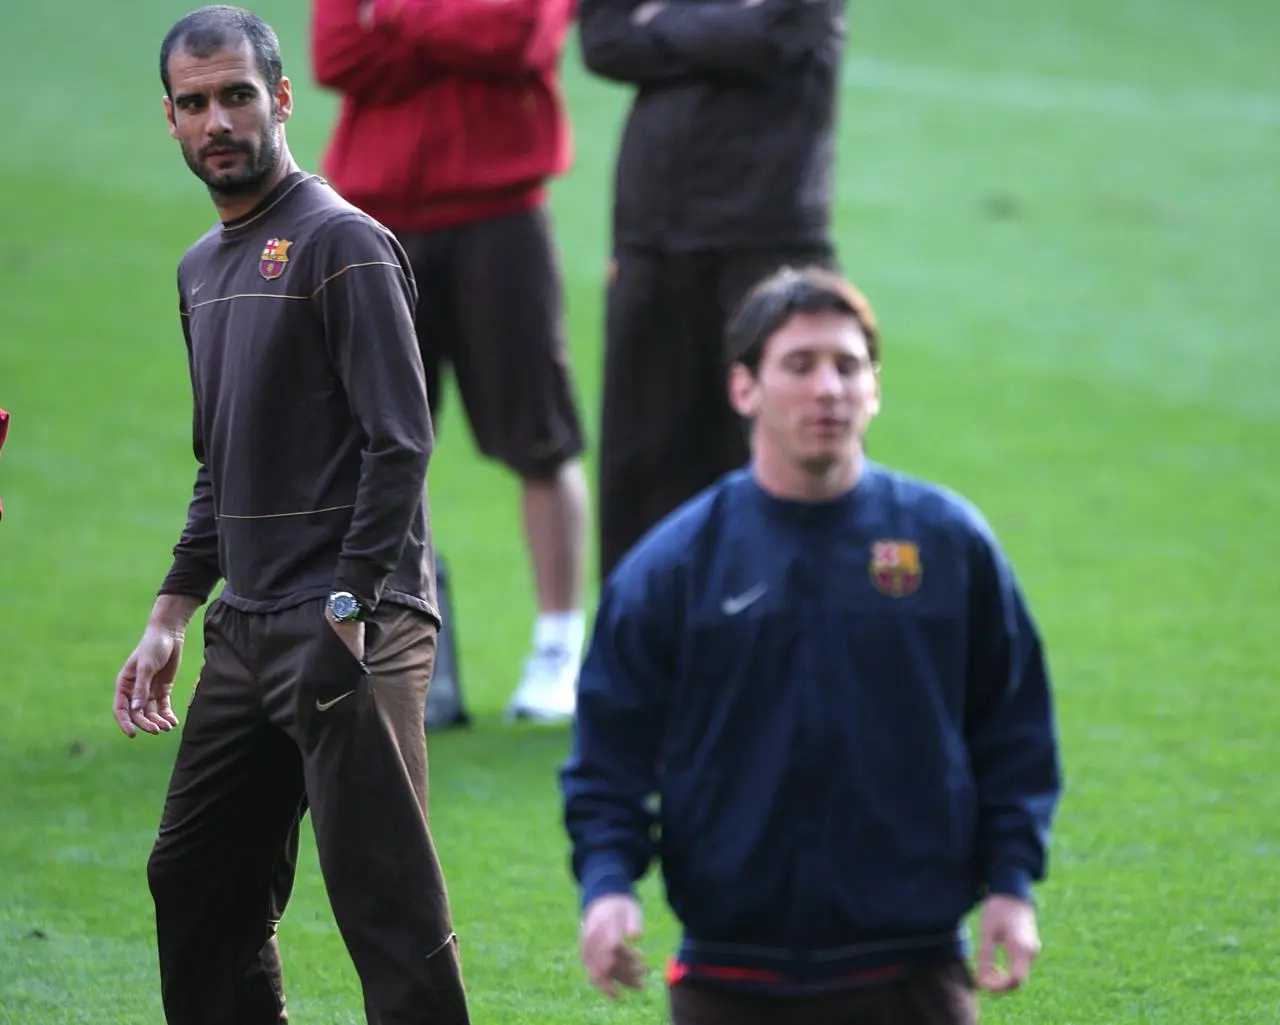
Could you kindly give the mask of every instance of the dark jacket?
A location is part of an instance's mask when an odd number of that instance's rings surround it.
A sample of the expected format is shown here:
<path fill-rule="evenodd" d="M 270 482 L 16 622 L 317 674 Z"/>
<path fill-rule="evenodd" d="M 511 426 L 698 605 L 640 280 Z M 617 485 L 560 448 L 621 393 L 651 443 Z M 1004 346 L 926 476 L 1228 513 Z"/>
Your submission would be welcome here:
<path fill-rule="evenodd" d="M 678 249 L 829 245 L 835 123 L 843 36 L 843 0 L 764 0 L 750 7 L 738 0 L 672 0 L 649 22 L 639 26 L 632 21 L 633 0 L 580 0 L 580 38 L 585 64 L 599 76 L 639 86 L 621 141 L 615 180 L 614 231 L 617 244 Z"/>
<path fill-rule="evenodd" d="M 684 928 L 680 962 L 811 984 L 873 970 L 953 957 L 964 951 L 963 919 L 987 892 L 1027 896 L 1046 871 L 1046 843 L 1061 787 L 1058 746 L 1042 644 L 1009 565 L 978 511 L 945 490 L 870 465 L 852 493 L 827 503 L 782 502 L 760 489 L 748 470 L 733 473 L 658 526 L 623 560 L 603 591 L 591 645 L 581 673 L 573 752 L 562 774 L 565 820 L 584 903 L 604 894 L 630 891 L 655 858 L 660 861 L 670 905 Z"/>

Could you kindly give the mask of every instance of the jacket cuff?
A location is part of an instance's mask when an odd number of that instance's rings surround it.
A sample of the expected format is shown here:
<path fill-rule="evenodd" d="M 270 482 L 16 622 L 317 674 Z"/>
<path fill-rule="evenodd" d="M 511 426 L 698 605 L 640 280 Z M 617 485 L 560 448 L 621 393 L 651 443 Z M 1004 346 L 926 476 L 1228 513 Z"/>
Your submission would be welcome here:
<path fill-rule="evenodd" d="M 608 895 L 618 894 L 633 895 L 633 882 L 618 859 L 607 854 L 592 860 L 584 869 L 582 876 L 581 908 L 585 909 L 596 898 Z"/>
<path fill-rule="evenodd" d="M 334 591 L 346 591 L 354 595 L 366 611 L 371 612 L 377 607 L 386 578 L 385 574 L 366 559 L 344 557 L 339 559 L 338 566 L 332 589 Z"/>
<path fill-rule="evenodd" d="M 202 603 L 206 602 L 214 588 L 222 577 L 219 569 L 200 559 L 185 555 L 178 555 L 174 560 L 169 571 L 157 592 L 161 595 L 171 594 L 194 597 Z"/>
<path fill-rule="evenodd" d="M 989 875 L 988 884 L 988 894 L 1014 896 L 1029 903 L 1033 902 L 1032 883 L 1032 874 L 1025 868 L 1010 864 L 994 866 Z"/>

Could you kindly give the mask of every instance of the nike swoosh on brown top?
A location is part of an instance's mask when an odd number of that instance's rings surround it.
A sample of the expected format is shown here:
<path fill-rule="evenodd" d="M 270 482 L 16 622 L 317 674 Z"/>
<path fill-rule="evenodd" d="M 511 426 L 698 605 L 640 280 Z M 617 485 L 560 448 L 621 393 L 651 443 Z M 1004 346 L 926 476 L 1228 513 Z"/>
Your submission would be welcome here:
<path fill-rule="evenodd" d="M 323 702 L 317 699 L 315 703 L 316 710 L 322 712 L 327 710 L 332 707 L 345 698 L 355 693 L 354 689 L 342 694 L 327 702 Z"/>

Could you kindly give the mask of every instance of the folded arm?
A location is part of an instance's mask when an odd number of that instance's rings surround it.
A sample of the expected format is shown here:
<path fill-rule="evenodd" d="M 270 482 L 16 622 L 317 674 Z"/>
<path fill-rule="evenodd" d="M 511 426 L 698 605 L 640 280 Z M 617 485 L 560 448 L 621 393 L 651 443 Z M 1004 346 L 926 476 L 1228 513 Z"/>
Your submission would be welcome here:
<path fill-rule="evenodd" d="M 429 66 L 502 75 L 525 74 L 554 66 L 559 59 L 575 8 L 575 0 L 371 0 L 371 19 L 375 36 L 394 39 L 412 46 Z"/>
<path fill-rule="evenodd" d="M 389 101 L 418 88 L 432 75 L 431 65 L 407 42 L 372 30 L 360 22 L 360 6 L 363 0 L 316 0 L 309 31 L 313 73 L 319 84 L 365 102 Z"/>
<path fill-rule="evenodd" d="M 627 0 L 581 0 L 580 37 L 584 61 L 595 74 L 618 81 L 645 84 L 695 77 L 766 81 L 798 57 L 815 48 L 829 29 L 831 16 L 825 0 L 708 0 L 702 3 L 685 0 L 648 0 L 638 6 Z"/>

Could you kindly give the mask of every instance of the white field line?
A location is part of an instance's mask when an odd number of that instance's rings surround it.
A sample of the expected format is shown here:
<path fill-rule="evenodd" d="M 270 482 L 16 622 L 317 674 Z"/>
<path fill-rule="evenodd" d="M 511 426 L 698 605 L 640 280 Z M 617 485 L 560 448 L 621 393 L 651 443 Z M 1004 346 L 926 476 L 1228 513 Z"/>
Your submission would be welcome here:
<path fill-rule="evenodd" d="M 1024 110 L 1058 111 L 1091 115 L 1187 121 L 1210 121 L 1268 126 L 1280 125 L 1280 96 L 1256 91 L 1193 89 L 1164 90 L 1137 84 L 1039 76 L 1015 72 L 977 72 L 869 59 L 855 54 L 846 60 L 845 87 L 854 91 L 880 91 L 966 105 L 983 105 Z"/>

